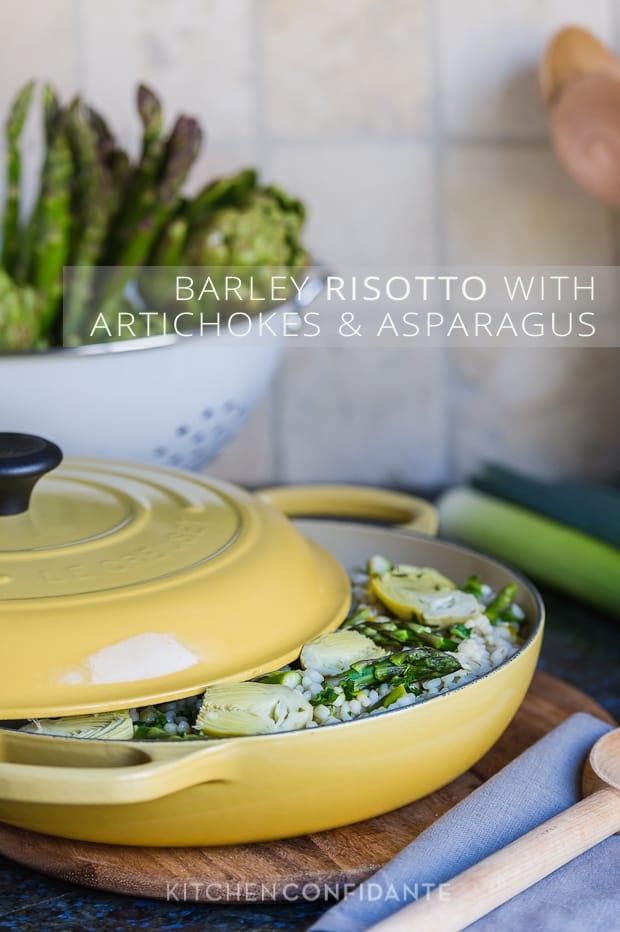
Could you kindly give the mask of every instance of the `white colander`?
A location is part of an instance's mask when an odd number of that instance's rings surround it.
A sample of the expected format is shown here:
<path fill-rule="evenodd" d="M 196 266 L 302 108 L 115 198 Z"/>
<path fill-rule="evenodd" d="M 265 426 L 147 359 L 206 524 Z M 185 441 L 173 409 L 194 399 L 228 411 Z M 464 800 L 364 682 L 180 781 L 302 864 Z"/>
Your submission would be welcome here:
<path fill-rule="evenodd" d="M 36 353 L 0 355 L 0 429 L 53 437 L 66 454 L 126 459 L 195 470 L 202 468 L 234 437 L 272 379 L 285 347 L 286 336 L 248 340 L 223 332 L 218 336 L 182 338 L 163 337 Z M 310 303 L 322 287 L 320 281 L 315 289 L 304 290 L 303 307 Z M 280 314 L 300 308 L 299 302 L 281 306 Z"/>

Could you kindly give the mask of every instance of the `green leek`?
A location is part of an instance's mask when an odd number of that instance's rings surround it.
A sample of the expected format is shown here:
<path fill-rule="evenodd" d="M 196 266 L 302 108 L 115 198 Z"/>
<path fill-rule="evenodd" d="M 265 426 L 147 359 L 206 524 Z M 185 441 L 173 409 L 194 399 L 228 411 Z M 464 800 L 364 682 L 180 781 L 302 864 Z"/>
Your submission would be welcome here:
<path fill-rule="evenodd" d="M 496 464 L 486 464 L 473 479 L 473 486 L 483 492 L 510 501 L 577 529 L 616 547 L 620 547 L 620 490 L 592 483 L 565 480 L 556 482 L 541 480 L 526 476 Z"/>
<path fill-rule="evenodd" d="M 518 567 L 533 578 L 562 590 L 615 616 L 620 618 L 620 551 L 586 534 L 525 509 L 466 488 L 457 488 L 444 494 L 439 503 L 441 535 L 470 545 Z"/>

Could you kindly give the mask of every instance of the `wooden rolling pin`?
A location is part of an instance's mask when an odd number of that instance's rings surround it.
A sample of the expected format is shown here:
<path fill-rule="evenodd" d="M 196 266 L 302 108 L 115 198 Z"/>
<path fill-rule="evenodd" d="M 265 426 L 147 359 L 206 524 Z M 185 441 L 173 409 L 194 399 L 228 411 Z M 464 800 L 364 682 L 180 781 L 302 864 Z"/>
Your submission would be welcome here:
<path fill-rule="evenodd" d="M 591 194 L 607 203 L 620 208 L 620 61 L 612 51 L 587 30 L 570 26 L 558 33 L 549 44 L 540 66 L 539 79 L 542 96 L 549 107 L 552 140 L 558 156 L 571 176 Z"/>
<path fill-rule="evenodd" d="M 372 927 L 372 932 L 459 932 L 468 926 L 605 839 L 620 831 L 620 729 L 615 729 L 598 740 L 591 750 L 584 772 L 583 789 L 586 798 L 456 877 L 449 883 L 450 897 L 444 899 L 439 888 Z"/>

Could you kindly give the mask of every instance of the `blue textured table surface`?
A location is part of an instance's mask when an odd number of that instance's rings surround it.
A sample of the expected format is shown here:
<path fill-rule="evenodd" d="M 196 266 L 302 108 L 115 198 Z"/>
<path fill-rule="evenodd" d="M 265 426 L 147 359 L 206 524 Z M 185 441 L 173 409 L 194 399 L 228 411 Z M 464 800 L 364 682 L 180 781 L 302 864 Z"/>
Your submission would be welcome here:
<path fill-rule="evenodd" d="M 48 878 L 0 857 L 0 929 L 24 932 L 115 932 L 122 929 L 230 932 L 234 930 L 303 930 L 326 908 L 324 903 L 272 904 L 246 905 L 242 907 L 159 902 L 90 891 Z M 618 675 L 618 659 L 620 655 L 620 625 L 553 593 L 544 592 L 549 617 L 541 664 L 543 669 L 577 686 L 595 698 L 620 720 L 620 679 Z"/>

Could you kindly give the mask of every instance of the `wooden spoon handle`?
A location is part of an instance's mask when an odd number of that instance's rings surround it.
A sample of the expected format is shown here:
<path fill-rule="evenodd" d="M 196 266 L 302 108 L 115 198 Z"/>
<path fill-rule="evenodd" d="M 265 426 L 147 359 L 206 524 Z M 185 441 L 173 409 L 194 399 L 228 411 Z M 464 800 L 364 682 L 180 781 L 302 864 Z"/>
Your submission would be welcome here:
<path fill-rule="evenodd" d="M 458 932 L 608 837 L 620 830 L 620 791 L 605 787 L 459 875 L 441 888 L 436 888 L 426 897 L 418 900 L 372 927 L 377 932 Z"/>
<path fill-rule="evenodd" d="M 540 64 L 539 73 L 539 83 L 542 96 L 547 104 L 553 104 L 573 81 L 587 75 L 596 74 L 604 74 L 620 79 L 620 61 L 612 51 L 592 33 L 582 27 L 565 27 L 554 35 L 548 45 Z"/>
<path fill-rule="evenodd" d="M 596 197 L 620 209 L 620 80 L 605 75 L 592 75 L 575 81 L 564 92 L 558 102 L 551 110 L 551 131 L 554 146 L 559 158 L 567 170 L 580 185 Z"/>

